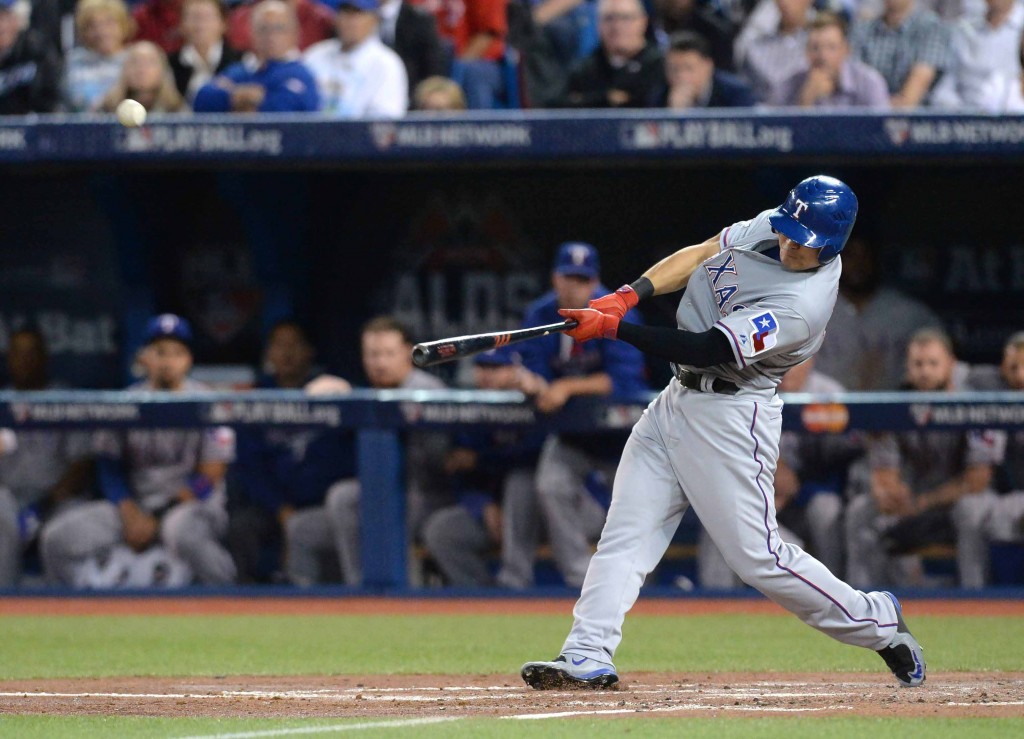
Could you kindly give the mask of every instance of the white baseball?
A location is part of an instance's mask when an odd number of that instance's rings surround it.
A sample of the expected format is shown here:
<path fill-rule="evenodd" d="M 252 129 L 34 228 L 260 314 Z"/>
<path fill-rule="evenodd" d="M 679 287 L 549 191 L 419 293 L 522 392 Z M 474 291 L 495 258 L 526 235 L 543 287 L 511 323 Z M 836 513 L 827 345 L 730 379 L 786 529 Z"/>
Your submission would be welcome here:
<path fill-rule="evenodd" d="M 117 118 L 122 125 L 128 127 L 137 127 L 142 125 L 145 121 L 147 113 L 145 107 L 137 101 L 132 99 L 125 99 L 116 107 L 116 114 Z"/>

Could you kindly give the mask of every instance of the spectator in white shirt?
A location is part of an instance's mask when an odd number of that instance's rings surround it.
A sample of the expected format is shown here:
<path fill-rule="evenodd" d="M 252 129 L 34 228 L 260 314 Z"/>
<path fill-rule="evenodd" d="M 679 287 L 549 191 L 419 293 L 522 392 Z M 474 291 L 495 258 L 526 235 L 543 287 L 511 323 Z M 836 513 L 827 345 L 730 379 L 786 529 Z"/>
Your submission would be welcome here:
<path fill-rule="evenodd" d="M 1024 6 L 1017 0 L 986 0 L 985 15 L 960 18 L 953 26 L 952 43 L 954 61 L 949 71 L 941 78 L 932 95 L 931 101 L 932 107 L 971 108 L 993 113 L 1024 111 L 1022 92 L 1021 40 L 1024 27 Z"/>
<path fill-rule="evenodd" d="M 408 85 L 406 71 L 401 58 L 381 41 L 378 35 L 379 17 L 377 0 L 342 0 L 336 19 L 337 38 L 317 43 L 305 52 L 304 60 L 316 79 L 321 96 L 321 110 L 345 118 L 378 117 L 401 117 L 406 113 L 408 106 Z"/>

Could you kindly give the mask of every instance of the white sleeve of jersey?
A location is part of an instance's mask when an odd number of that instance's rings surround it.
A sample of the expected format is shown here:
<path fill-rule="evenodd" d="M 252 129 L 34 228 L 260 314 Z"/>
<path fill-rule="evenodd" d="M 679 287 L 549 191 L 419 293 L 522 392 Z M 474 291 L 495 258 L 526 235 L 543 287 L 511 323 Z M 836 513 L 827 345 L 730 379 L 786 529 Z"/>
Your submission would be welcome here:
<path fill-rule="evenodd" d="M 739 248 L 752 245 L 773 238 L 773 231 L 768 219 L 775 209 L 768 209 L 749 220 L 737 222 L 723 230 L 720 237 L 720 250 Z"/>
<path fill-rule="evenodd" d="M 767 357 L 787 353 L 804 345 L 811 338 L 811 332 L 805 320 L 790 308 L 770 307 L 760 303 L 736 311 L 720 319 L 713 325 L 728 336 L 738 367 L 744 368 Z"/>

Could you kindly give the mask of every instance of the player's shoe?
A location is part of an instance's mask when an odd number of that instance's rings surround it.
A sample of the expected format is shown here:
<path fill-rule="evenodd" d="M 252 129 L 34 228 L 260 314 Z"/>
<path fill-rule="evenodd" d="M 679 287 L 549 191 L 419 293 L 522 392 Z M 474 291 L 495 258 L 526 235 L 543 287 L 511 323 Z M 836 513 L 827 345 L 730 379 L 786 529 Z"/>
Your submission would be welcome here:
<path fill-rule="evenodd" d="M 614 686 L 619 680 L 613 665 L 566 652 L 552 662 L 528 662 L 522 666 L 521 675 L 525 682 L 536 690 L 581 689 L 605 689 Z"/>
<path fill-rule="evenodd" d="M 878 652 L 901 685 L 905 687 L 916 687 L 924 683 L 926 678 L 926 665 L 922 648 L 908 629 L 902 615 L 902 608 L 898 599 L 891 592 L 883 591 L 894 603 L 898 622 L 897 631 L 889 645 Z"/>

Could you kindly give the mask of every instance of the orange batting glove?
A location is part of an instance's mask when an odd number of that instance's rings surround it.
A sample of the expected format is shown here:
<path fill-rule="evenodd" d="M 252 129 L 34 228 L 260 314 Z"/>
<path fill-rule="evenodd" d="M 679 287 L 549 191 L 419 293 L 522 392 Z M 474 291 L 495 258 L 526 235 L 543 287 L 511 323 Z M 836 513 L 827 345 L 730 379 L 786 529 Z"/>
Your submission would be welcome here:
<path fill-rule="evenodd" d="M 575 328 L 565 332 L 578 342 L 584 342 L 593 339 L 616 339 L 620 320 L 618 316 L 606 314 L 593 309 L 561 309 L 557 312 L 565 318 L 576 320 L 579 325 Z"/>
<path fill-rule="evenodd" d="M 629 285 L 624 285 L 613 293 L 606 295 L 594 300 L 589 301 L 588 308 L 597 310 L 608 315 L 613 315 L 620 319 L 631 309 L 637 305 L 640 299 L 633 287 Z"/>

